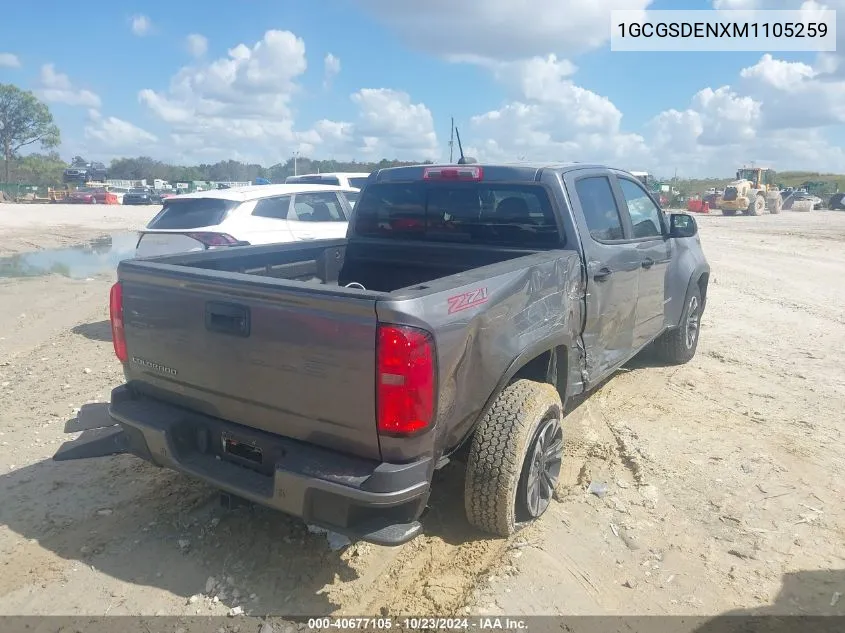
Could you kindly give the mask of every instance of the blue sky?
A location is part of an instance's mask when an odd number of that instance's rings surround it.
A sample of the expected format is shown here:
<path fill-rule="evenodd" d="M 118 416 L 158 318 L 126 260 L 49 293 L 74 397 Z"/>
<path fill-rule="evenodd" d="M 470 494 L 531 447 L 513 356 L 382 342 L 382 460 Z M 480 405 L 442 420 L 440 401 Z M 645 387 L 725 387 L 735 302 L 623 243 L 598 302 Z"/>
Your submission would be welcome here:
<path fill-rule="evenodd" d="M 607 42 L 577 41 L 609 30 L 609 8 L 711 9 L 711 2 L 691 0 L 593 0 L 601 8 L 593 18 L 584 18 L 578 1 L 530 2 L 518 13 L 503 0 L 457 5 L 440 0 L 411 4 L 385 0 L 325 0 L 317 5 L 294 1 L 253 0 L 239 5 L 211 0 L 202 4 L 149 0 L 117 7 L 113 2 L 86 0 L 83 11 L 74 3 L 49 1 L 42 20 L 17 3 L 6 15 L 8 23 L 34 27 L 4 30 L 0 50 L 0 81 L 31 89 L 48 102 L 63 133 L 62 154 L 109 158 L 143 153 L 178 162 L 212 161 L 231 157 L 270 164 L 286 159 L 295 151 L 318 158 L 446 158 L 450 118 L 454 115 L 467 148 L 484 159 L 543 159 L 600 160 L 636 170 L 639 166 L 663 173 L 729 174 L 737 161 L 764 160 L 780 168 L 842 170 L 843 108 L 835 105 L 844 85 L 835 73 L 823 83 L 824 104 L 808 105 L 806 114 L 787 98 L 783 77 L 817 90 L 821 63 L 816 54 L 774 53 L 766 60 L 761 53 L 612 53 Z M 209 77 L 209 68 L 241 43 L 247 57 L 231 65 L 232 76 Z M 195 33 L 206 39 L 208 49 L 191 51 L 186 38 Z M 330 53 L 341 65 L 327 85 L 325 57 Z M 784 156 L 784 143 L 803 138 L 807 145 Z M 747 7 L 752 0 L 721 0 L 732 8 Z M 799 8 L 800 3 L 772 0 L 771 7 Z M 274 36 L 255 48 L 270 31 L 289 32 L 289 37 Z M 180 83 L 174 90 L 173 79 L 182 68 Z"/>

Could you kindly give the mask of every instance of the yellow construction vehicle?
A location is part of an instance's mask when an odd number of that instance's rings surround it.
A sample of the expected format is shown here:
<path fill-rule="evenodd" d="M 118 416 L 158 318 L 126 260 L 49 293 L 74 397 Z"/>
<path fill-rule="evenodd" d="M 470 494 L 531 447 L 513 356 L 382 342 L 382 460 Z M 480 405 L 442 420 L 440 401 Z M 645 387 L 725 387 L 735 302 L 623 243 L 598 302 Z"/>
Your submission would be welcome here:
<path fill-rule="evenodd" d="M 740 212 L 746 215 L 760 215 L 767 210 L 773 214 L 780 213 L 783 206 L 783 199 L 780 191 L 775 182 L 776 173 L 771 169 L 759 167 L 743 167 L 736 172 L 736 180 L 732 182 L 726 187 L 719 204 L 720 209 L 724 215 L 734 215 Z"/>

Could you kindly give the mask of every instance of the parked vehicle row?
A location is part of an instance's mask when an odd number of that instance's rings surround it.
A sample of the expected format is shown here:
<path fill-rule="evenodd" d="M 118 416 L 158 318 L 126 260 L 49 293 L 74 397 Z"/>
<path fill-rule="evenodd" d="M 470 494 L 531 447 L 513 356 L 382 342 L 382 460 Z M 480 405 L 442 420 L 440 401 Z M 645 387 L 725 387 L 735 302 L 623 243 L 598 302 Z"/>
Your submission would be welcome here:
<path fill-rule="evenodd" d="M 692 215 L 666 214 L 632 174 L 598 165 L 564 165 L 429 165 L 383 169 L 370 175 L 352 212 L 343 187 L 286 184 L 193 194 L 169 200 L 145 232 L 139 246 L 201 250 L 121 261 L 109 300 L 113 342 L 126 382 L 111 393 L 110 424 L 65 444 L 53 458 L 63 460 L 125 452 L 207 482 L 231 495 L 283 511 L 329 530 L 376 543 L 397 545 L 419 535 L 435 472 L 454 459 L 466 463 L 465 512 L 472 526 L 503 537 L 544 514 L 551 502 L 564 455 L 566 401 L 597 386 L 640 351 L 650 346 L 669 364 L 687 363 L 696 352 L 710 273 Z M 271 230 L 297 241 L 240 247 Z M 206 249 L 209 232 L 236 247 Z"/>

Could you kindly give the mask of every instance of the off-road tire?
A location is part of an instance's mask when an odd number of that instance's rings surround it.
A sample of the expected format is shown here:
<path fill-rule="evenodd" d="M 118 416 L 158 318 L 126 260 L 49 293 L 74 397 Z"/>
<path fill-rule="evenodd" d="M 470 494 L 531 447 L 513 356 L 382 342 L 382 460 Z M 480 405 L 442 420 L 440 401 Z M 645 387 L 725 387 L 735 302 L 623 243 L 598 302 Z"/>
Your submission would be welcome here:
<path fill-rule="evenodd" d="M 702 298 L 697 283 L 686 298 L 684 307 L 678 327 L 666 331 L 655 341 L 654 350 L 661 360 L 670 365 L 678 365 L 688 363 L 695 355 L 700 335 L 700 322 L 702 314 Z M 688 332 L 691 309 L 697 309 L 695 335 L 690 346 L 687 336 Z"/>
<path fill-rule="evenodd" d="M 750 202 L 748 207 L 746 211 L 746 215 L 755 216 L 761 215 L 765 212 L 766 206 L 765 197 L 758 195 L 756 195 L 754 200 Z"/>
<path fill-rule="evenodd" d="M 770 208 L 770 214 L 779 214 L 783 207 L 783 199 L 779 196 L 774 202 Z"/>
<path fill-rule="evenodd" d="M 506 387 L 483 418 L 473 438 L 467 462 L 465 485 L 465 509 L 468 522 L 482 531 L 501 537 L 510 536 L 526 523 L 524 502 L 517 497 L 520 490 L 525 488 L 524 479 L 528 474 L 527 459 L 543 423 L 553 418 L 562 421 L 562 404 L 557 390 L 550 384 L 521 379 Z"/>

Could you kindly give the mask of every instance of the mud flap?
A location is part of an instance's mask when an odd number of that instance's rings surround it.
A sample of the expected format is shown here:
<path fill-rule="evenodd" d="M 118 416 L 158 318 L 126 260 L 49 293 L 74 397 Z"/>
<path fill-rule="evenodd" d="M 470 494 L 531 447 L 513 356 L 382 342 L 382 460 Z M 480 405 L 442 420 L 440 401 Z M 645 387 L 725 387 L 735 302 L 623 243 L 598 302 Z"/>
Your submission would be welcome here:
<path fill-rule="evenodd" d="M 61 446 L 53 457 L 53 461 L 65 461 L 108 456 L 127 453 L 129 449 L 128 438 L 120 426 L 86 430 L 75 440 L 66 442 Z"/>

